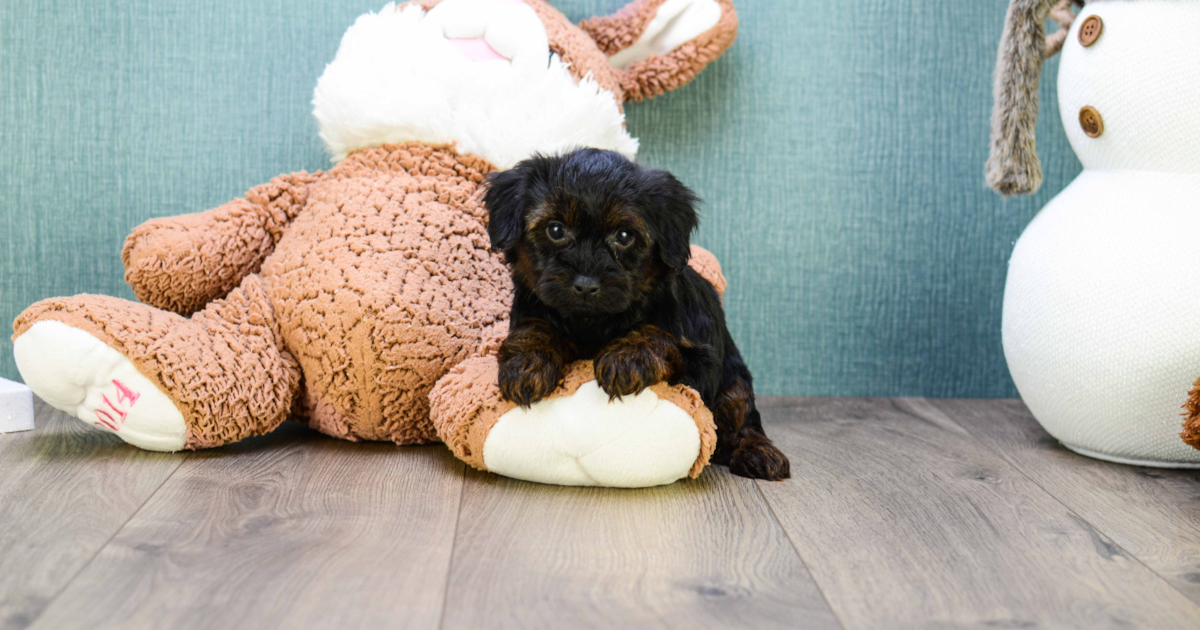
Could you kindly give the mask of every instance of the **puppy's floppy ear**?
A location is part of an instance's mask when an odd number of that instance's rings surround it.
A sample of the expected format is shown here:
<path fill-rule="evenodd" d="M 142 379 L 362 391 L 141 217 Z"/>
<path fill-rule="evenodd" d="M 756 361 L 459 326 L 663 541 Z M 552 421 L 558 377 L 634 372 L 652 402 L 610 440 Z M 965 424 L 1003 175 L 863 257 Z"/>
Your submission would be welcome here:
<path fill-rule="evenodd" d="M 664 265 L 676 272 L 682 271 L 688 263 L 691 254 L 690 247 L 690 235 L 698 225 L 698 215 L 696 209 L 699 199 L 694 193 L 671 174 L 665 171 L 654 170 L 649 172 L 648 179 L 650 186 L 648 197 L 651 205 L 645 210 L 650 218 L 650 228 L 657 247 L 657 254 Z"/>
<path fill-rule="evenodd" d="M 509 170 L 488 175 L 488 188 L 483 199 L 489 215 L 488 232 L 492 249 L 507 255 L 511 253 L 522 234 L 525 210 L 531 190 L 532 167 L 529 160 L 525 160 Z"/>

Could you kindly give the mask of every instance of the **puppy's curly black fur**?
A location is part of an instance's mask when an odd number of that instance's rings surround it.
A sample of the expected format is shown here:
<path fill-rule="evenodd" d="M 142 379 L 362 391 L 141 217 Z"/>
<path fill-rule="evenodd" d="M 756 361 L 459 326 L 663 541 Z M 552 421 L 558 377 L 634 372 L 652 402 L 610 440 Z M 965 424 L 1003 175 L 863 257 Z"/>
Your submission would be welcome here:
<path fill-rule="evenodd" d="M 489 233 L 493 249 L 502 252 L 512 270 L 515 290 L 509 333 L 499 352 L 501 394 L 525 407 L 549 395 L 561 382 L 566 364 L 577 359 L 593 359 L 598 383 L 613 398 L 637 393 L 658 382 L 681 383 L 695 389 L 715 416 L 718 442 L 713 462 L 727 465 L 734 474 L 752 478 L 779 480 L 789 477 L 789 460 L 766 438 L 755 402 L 751 376 L 727 329 L 720 299 L 712 285 L 688 266 L 690 233 L 697 227 L 696 196 L 668 172 L 642 168 L 614 152 L 583 148 L 560 156 L 536 156 L 491 177 L 484 201 L 489 213 Z"/>

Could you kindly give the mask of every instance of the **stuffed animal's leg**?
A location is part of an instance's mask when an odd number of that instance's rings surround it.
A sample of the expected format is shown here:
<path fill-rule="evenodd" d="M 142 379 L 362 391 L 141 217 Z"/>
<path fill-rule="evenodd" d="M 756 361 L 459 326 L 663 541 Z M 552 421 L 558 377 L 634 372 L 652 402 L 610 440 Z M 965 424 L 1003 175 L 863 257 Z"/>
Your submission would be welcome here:
<path fill-rule="evenodd" d="M 279 327 L 260 277 L 251 274 L 225 298 L 216 301 L 190 319 L 146 305 L 109 297 L 88 295 L 45 300 L 30 307 L 15 321 L 14 352 L 19 370 L 27 384 L 48 403 L 102 429 L 113 432 L 130 444 L 150 450 L 168 451 L 219 446 L 271 430 L 288 416 L 301 379 L 296 362 L 282 346 Z"/>
<path fill-rule="evenodd" d="M 637 394 L 614 401 L 596 384 L 592 362 L 582 361 L 569 364 L 562 384 L 548 397 L 525 409 L 501 398 L 498 382 L 498 362 L 494 356 L 478 356 L 462 362 L 441 379 L 430 393 L 431 417 L 439 435 L 456 456 L 476 468 L 519 479 L 562 485 L 641 487 L 660 485 L 699 475 L 711 456 L 716 440 L 712 416 L 695 390 L 659 382 Z"/>
<path fill-rule="evenodd" d="M 321 175 L 299 172 L 278 177 L 247 192 L 245 198 L 232 201 L 209 211 L 185 215 L 152 219 L 135 228 L 126 240 L 122 255 L 125 268 L 125 279 L 141 302 L 183 315 L 190 315 L 212 301 L 223 297 L 238 286 L 247 275 L 257 271 L 281 237 L 289 222 L 301 212 L 308 198 L 308 186 Z"/>

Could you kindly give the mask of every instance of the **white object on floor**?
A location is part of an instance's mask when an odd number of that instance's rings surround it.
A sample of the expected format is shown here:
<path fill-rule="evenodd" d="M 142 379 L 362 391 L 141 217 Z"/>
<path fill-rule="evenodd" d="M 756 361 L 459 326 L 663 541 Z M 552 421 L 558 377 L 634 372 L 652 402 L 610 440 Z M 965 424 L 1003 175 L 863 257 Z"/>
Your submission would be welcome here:
<path fill-rule="evenodd" d="M 35 430 L 32 397 L 32 391 L 25 385 L 0 378 L 0 433 L 8 433 Z"/>
<path fill-rule="evenodd" d="M 1071 445 L 1072 444 L 1062 443 L 1064 447 L 1078 454 L 1096 459 L 1134 466 L 1161 468 L 1194 469 L 1200 469 L 1200 463 L 1189 463 L 1163 462 L 1152 460 L 1136 459 L 1132 459 L 1114 456 Z"/>
<path fill-rule="evenodd" d="M 581 386 L 574 394 L 542 401 L 527 409 L 517 407 L 502 415 L 491 430 L 484 444 L 484 461 L 488 470 L 507 477 L 550 484 L 574 486 L 647 487 L 672 483 L 686 476 L 700 453 L 700 433 L 693 418 L 675 404 L 659 398 L 651 389 L 612 403 L 594 380 Z"/>
<path fill-rule="evenodd" d="M 48 320 L 36 323 L 14 341 L 14 357 L 23 379 L 36 394 L 50 405 L 102 430 L 114 433 L 127 443 L 146 450 L 171 452 L 181 450 L 186 441 L 186 426 L 182 415 L 167 396 L 148 379 L 124 356 L 87 332 L 56 321 Z"/>
<path fill-rule="evenodd" d="M 1200 2 L 1114 1 L 1087 3 L 1066 41 L 1059 66 L 1058 97 L 1066 134 L 1085 170 L 1038 214 L 1016 243 L 1010 262 L 1003 306 L 1003 346 L 1013 380 L 1031 412 L 1050 434 L 1078 453 L 1111 461 L 1166 467 L 1200 466 L 1200 452 L 1181 441 L 1183 406 L 1200 372 L 1200 294 L 1194 288 L 1200 253 L 1194 237 L 1200 230 L 1200 51 L 1190 36 L 1200 21 Z M 1103 116 L 1104 132 L 1096 138 L 1087 136 L 1077 117 L 1084 106 L 1094 107 Z M 1103 19 L 1104 32 L 1094 45 L 1085 47 L 1077 38 L 1080 27 L 1093 14 Z"/>
<path fill-rule="evenodd" d="M 1077 452 L 1106 455 L 1110 461 L 1156 462 L 1159 466 L 1200 464 L 1200 452 L 1180 440 L 1183 406 L 1194 381 L 1200 376 L 1200 293 L 1188 289 L 1195 269 L 1200 268 L 1200 251 L 1193 238 L 1200 230 L 1200 175 L 1088 169 L 1050 203 L 1024 231 L 1011 257 L 1003 309 L 1003 346 L 1012 377 L 1028 408 L 1049 433 Z"/>

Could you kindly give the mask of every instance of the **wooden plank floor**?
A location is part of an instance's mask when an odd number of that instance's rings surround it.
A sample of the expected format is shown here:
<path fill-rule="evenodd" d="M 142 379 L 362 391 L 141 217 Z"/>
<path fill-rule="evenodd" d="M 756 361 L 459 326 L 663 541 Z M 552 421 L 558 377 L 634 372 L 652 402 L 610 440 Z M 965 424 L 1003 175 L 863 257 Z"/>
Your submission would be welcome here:
<path fill-rule="evenodd" d="M 765 398 L 761 403 L 768 430 L 792 459 L 794 479 L 783 483 L 753 482 L 711 468 L 698 480 L 645 490 L 561 488 L 516 481 L 468 470 L 441 446 L 405 448 L 331 440 L 295 425 L 222 450 L 169 455 L 141 452 L 39 404 L 36 432 L 0 435 L 0 628 L 518 628 L 1200 628 L 1200 472 L 1127 467 L 1090 460 L 1064 450 L 1014 400 L 834 399 Z"/>

